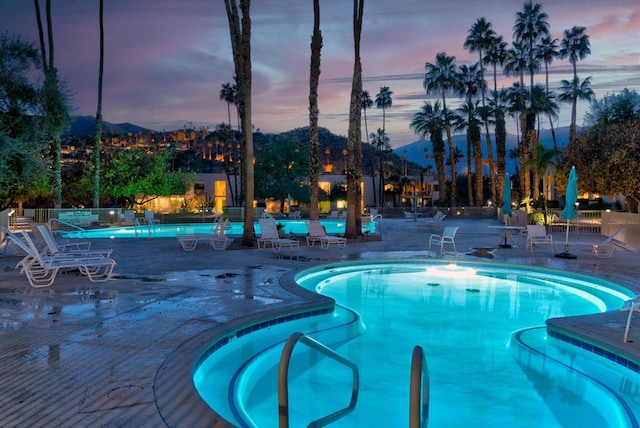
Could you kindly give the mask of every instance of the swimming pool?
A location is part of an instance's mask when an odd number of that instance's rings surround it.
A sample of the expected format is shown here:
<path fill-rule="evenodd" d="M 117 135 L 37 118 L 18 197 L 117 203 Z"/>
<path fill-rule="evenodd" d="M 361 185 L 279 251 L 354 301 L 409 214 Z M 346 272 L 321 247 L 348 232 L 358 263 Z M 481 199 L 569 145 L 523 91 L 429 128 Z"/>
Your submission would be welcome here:
<path fill-rule="evenodd" d="M 275 426 L 277 422 L 277 366 L 284 340 L 296 330 L 307 333 L 358 365 L 360 372 L 360 391 L 356 410 L 331 426 L 407 426 L 411 349 L 419 343 L 425 351 L 431 377 L 430 427 L 544 426 L 549 427 L 586 426 L 636 427 L 640 408 L 619 386 L 640 384 L 639 374 L 618 367 L 602 365 L 596 356 L 548 338 L 543 324 L 549 318 L 619 309 L 634 294 L 617 285 L 594 278 L 545 269 L 480 263 L 446 263 L 416 260 L 351 263 L 319 267 L 300 273 L 295 280 L 303 287 L 337 299 L 335 312 L 272 325 L 241 337 L 235 337 L 224 346 L 211 345 L 194 369 L 194 382 L 202 398 L 221 415 L 238 426 Z M 305 426 L 313 420 L 344 407 L 351 393 L 350 372 L 300 345 L 293 353 L 289 388 L 292 426 Z"/>
<path fill-rule="evenodd" d="M 211 223 L 187 223 L 185 224 L 160 224 L 151 226 L 145 225 L 82 230 L 64 231 L 59 232 L 60 236 L 66 238 L 100 239 L 102 238 L 109 239 L 147 237 L 157 237 L 161 238 L 172 237 L 182 234 L 210 233 L 211 229 Z M 304 220 L 277 220 L 276 223 L 283 225 L 283 234 L 305 235 L 308 233 Z M 324 226 L 328 234 L 343 234 L 345 230 L 345 222 L 342 220 L 321 220 L 322 225 Z M 227 231 L 227 234 L 234 235 L 243 235 L 243 222 L 231 222 L 231 229 Z M 375 223 L 372 221 L 364 232 L 375 232 Z M 260 227 L 258 222 L 254 222 L 254 226 L 256 234 L 260 234 Z"/>

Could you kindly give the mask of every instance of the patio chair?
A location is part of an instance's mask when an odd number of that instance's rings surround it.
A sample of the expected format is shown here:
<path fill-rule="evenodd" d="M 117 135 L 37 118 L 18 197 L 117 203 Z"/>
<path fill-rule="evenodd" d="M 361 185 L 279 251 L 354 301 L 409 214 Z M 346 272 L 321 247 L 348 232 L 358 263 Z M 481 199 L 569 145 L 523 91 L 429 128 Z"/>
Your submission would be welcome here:
<path fill-rule="evenodd" d="M 340 214 L 339 211 L 335 210 L 334 211 L 330 211 L 332 212 L 327 216 L 327 219 L 338 219 L 340 218 Z"/>
<path fill-rule="evenodd" d="M 125 210 L 123 214 L 120 214 L 120 220 L 121 224 L 126 225 L 126 224 L 133 225 L 134 225 L 136 221 L 135 212 L 134 210 Z"/>
<path fill-rule="evenodd" d="M 160 224 L 160 220 L 155 218 L 154 212 L 149 210 L 144 210 L 144 215 L 145 223 L 150 226 Z"/>
<path fill-rule="evenodd" d="M 437 211 L 435 215 L 432 217 L 418 220 L 417 225 L 420 228 L 430 228 L 435 231 L 439 231 L 443 230 L 443 221 L 446 216 L 442 211 Z"/>
<path fill-rule="evenodd" d="M 282 247 L 288 247 L 293 250 L 297 250 L 299 246 L 299 240 L 283 238 L 280 237 L 276 223 L 274 219 L 261 219 L 259 221 L 261 233 L 257 239 L 258 248 L 267 248 L 267 245 L 271 246 L 272 250 L 277 253 L 281 250 Z"/>
<path fill-rule="evenodd" d="M 216 250 L 225 250 L 229 244 L 230 240 L 226 234 L 226 231 L 230 229 L 230 222 L 228 218 L 217 217 L 212 224 L 209 233 L 177 235 L 176 238 L 184 251 L 193 251 L 196 249 L 198 242 L 203 241 L 208 243 Z"/>
<path fill-rule="evenodd" d="M 328 249 L 331 245 L 335 245 L 339 248 L 346 248 L 347 238 L 330 235 L 327 235 L 326 231 L 319 221 L 309 221 L 305 223 L 308 231 L 306 238 L 307 246 L 312 247 L 318 241 L 323 249 Z"/>
<path fill-rule="evenodd" d="M 77 270 L 82 274 L 86 276 L 93 282 L 102 282 L 110 279 L 116 263 L 111 257 L 106 258 L 97 254 L 91 255 L 86 255 L 79 253 L 61 253 L 57 255 L 45 255 L 40 253 L 28 233 L 22 231 L 22 238 L 12 233 L 6 236 L 28 254 L 16 266 L 26 275 L 31 287 L 40 288 L 51 286 L 54 282 L 60 270 Z"/>
<path fill-rule="evenodd" d="M 458 227 L 449 226 L 444 228 L 442 235 L 435 234 L 431 234 L 428 243 L 428 255 L 431 256 L 431 249 L 432 245 L 439 247 L 438 254 L 441 256 L 445 254 L 445 245 L 449 244 L 449 245 L 453 247 L 453 253 L 457 259 L 457 251 L 455 243 L 455 236 L 458 230 Z"/>
<path fill-rule="evenodd" d="M 418 216 L 417 213 L 412 212 L 404 211 L 404 218 L 407 220 L 413 221 L 417 221 Z"/>
<path fill-rule="evenodd" d="M 76 255 L 81 254 L 87 256 L 101 256 L 105 258 L 111 257 L 112 249 L 98 250 L 90 250 L 91 242 L 65 243 L 59 243 L 56 241 L 54 236 L 45 224 L 39 224 L 37 227 L 33 229 L 34 236 L 39 236 L 44 243 L 44 248 L 40 252 L 50 256 L 64 254 Z"/>
<path fill-rule="evenodd" d="M 601 242 L 592 244 L 592 249 L 597 258 L 608 258 L 612 255 L 615 250 L 615 247 L 612 242 L 616 237 L 618 235 L 624 232 L 627 228 L 622 227 L 617 230 L 611 235 Z"/>
<path fill-rule="evenodd" d="M 532 254 L 534 250 L 534 246 L 543 245 L 550 245 L 550 252 L 555 252 L 555 248 L 552 235 L 547 233 L 544 225 L 527 225 L 527 236 L 526 247 Z"/>

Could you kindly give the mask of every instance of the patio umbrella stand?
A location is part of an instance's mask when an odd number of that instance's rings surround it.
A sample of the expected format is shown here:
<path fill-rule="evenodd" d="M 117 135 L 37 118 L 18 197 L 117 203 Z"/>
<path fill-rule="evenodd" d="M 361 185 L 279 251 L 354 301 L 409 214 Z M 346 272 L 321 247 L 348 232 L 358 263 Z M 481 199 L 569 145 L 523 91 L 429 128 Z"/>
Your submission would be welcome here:
<path fill-rule="evenodd" d="M 567 187 L 565 198 L 565 206 L 561 214 L 563 218 L 567 221 L 566 235 L 565 240 L 565 251 L 557 254 L 554 257 L 566 259 L 577 259 L 576 255 L 569 253 L 568 249 L 569 221 L 576 217 L 578 213 L 575 207 L 578 193 L 577 188 L 577 178 L 575 170 L 575 166 L 573 166 L 570 172 Z"/>

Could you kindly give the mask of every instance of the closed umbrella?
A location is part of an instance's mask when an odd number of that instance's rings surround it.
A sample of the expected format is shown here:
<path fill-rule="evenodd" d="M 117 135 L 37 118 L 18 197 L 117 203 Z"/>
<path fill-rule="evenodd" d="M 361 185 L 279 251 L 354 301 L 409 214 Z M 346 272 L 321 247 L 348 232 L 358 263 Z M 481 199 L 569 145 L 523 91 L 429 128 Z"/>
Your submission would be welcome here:
<path fill-rule="evenodd" d="M 575 205 L 578 196 L 577 183 L 577 177 L 575 169 L 573 165 L 569 175 L 565 199 L 565 206 L 561 213 L 562 217 L 567 221 L 565 244 L 565 251 L 562 253 L 556 254 L 556 257 L 571 259 L 575 259 L 576 256 L 568 252 L 568 244 L 569 222 L 578 215 Z"/>
<path fill-rule="evenodd" d="M 503 199 L 502 213 L 504 217 L 505 227 L 507 224 L 507 216 L 509 216 L 513 213 L 511 205 L 511 181 L 508 172 L 505 176 L 504 184 Z"/>
<path fill-rule="evenodd" d="M 287 199 L 287 204 L 288 212 L 290 215 L 291 211 L 291 196 L 289 193 Z"/>

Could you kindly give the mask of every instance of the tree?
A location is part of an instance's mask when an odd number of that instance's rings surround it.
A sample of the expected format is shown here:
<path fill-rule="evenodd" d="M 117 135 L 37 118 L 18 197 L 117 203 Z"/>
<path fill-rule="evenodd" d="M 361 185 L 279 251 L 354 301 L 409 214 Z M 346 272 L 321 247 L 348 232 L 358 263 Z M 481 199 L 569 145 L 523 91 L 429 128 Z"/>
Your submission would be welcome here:
<path fill-rule="evenodd" d="M 577 61 L 583 59 L 591 53 L 590 48 L 589 36 L 586 33 L 586 28 L 575 26 L 569 30 L 565 30 L 563 38 L 560 45 L 559 57 L 562 59 L 568 58 L 573 68 L 573 87 L 575 91 L 572 98 L 572 119 L 570 125 L 570 133 L 569 140 L 572 141 L 576 136 L 576 120 L 575 116 L 576 104 L 579 97 L 578 88 Z"/>
<path fill-rule="evenodd" d="M 506 116 L 508 112 L 508 108 L 507 104 L 508 98 L 508 92 L 505 88 L 498 91 L 493 91 L 492 96 L 489 100 L 489 108 L 490 114 L 493 118 L 495 125 L 496 153 L 497 163 L 497 172 L 498 176 L 497 189 L 500 193 L 500 200 L 502 205 L 505 174 L 506 170 Z"/>
<path fill-rule="evenodd" d="M 365 132 L 367 140 L 367 144 L 370 143 L 368 130 L 366 110 L 373 107 L 374 103 L 368 91 L 363 90 L 361 99 L 362 105 L 362 109 L 365 122 Z M 372 187 L 374 198 L 374 206 L 378 206 L 377 203 L 377 198 L 375 182 L 375 162 L 371 162 L 371 171 Z"/>
<path fill-rule="evenodd" d="M 61 134 L 68 126 L 70 122 L 67 97 L 58 79 L 57 70 L 54 65 L 54 49 L 53 30 L 51 16 L 51 0 L 46 0 L 46 15 L 48 50 L 48 59 L 45 44 L 45 40 L 39 4 L 39 0 L 34 0 L 35 9 L 39 35 L 42 66 L 44 74 L 44 82 L 43 95 L 44 99 L 41 125 L 44 131 L 45 138 L 52 148 L 52 152 L 54 200 L 54 208 L 61 208 L 62 204 L 61 144 Z"/>
<path fill-rule="evenodd" d="M 375 148 L 375 155 L 378 160 L 378 170 L 379 184 L 378 188 L 379 196 L 378 201 L 382 207 L 384 200 L 384 192 L 385 182 L 384 178 L 385 174 L 384 169 L 385 156 L 392 152 L 389 142 L 389 138 L 385 132 L 382 129 L 378 128 L 377 132 L 371 134 L 371 143 Z"/>
<path fill-rule="evenodd" d="M 542 11 L 542 5 L 537 3 L 534 5 L 531 0 L 528 3 L 524 3 L 523 10 L 516 13 L 516 21 L 513 28 L 514 32 L 514 41 L 521 42 L 526 53 L 526 67 L 530 74 L 530 88 L 534 87 L 534 74 L 537 69 L 539 64 L 535 54 L 535 50 L 536 42 L 543 37 L 550 35 L 550 27 L 547 21 L 548 15 Z"/>
<path fill-rule="evenodd" d="M 452 175 L 451 190 L 451 206 L 455 206 L 456 202 L 456 157 L 451 155 L 455 149 L 451 132 L 451 127 L 449 119 L 451 115 L 447 109 L 446 104 L 446 93 L 451 90 L 457 88 L 458 86 L 454 56 L 448 56 L 445 52 L 441 52 L 436 55 L 436 59 L 435 63 L 425 63 L 426 72 L 423 85 L 428 94 L 434 91 L 439 91 L 441 95 L 443 104 L 444 129 L 447 135 L 450 157 Z"/>
<path fill-rule="evenodd" d="M 360 46 L 364 7 L 364 0 L 354 0 L 353 5 L 354 58 L 354 67 L 350 100 L 348 137 L 347 178 L 347 216 L 345 230 L 345 238 L 353 238 L 362 234 L 360 208 L 362 198 L 360 186 L 362 158 L 361 125 L 362 68 L 360 54 Z"/>
<path fill-rule="evenodd" d="M 37 80 L 41 66 L 38 50 L 33 44 L 24 41 L 18 36 L 13 37 L 6 34 L 0 34 L 0 210 L 18 204 L 18 209 L 22 210 L 22 203 L 28 199 L 51 194 L 52 188 L 49 183 L 50 173 L 50 165 L 44 155 L 48 147 L 32 113 L 42 111 L 42 99 Z"/>
<path fill-rule="evenodd" d="M 503 66 L 506 59 L 507 53 L 507 43 L 503 41 L 503 37 L 496 35 L 491 40 L 491 44 L 486 50 L 486 54 L 483 60 L 484 64 L 493 64 L 493 71 L 494 91 L 497 91 L 497 65 Z"/>
<path fill-rule="evenodd" d="M 310 76 L 310 91 L 309 100 L 310 138 L 309 146 L 310 156 L 309 170 L 310 192 L 310 220 L 318 220 L 318 202 L 320 162 L 318 126 L 318 90 L 320 71 L 320 60 L 322 44 L 322 35 L 320 29 L 320 15 L 319 0 L 314 0 L 314 26 L 311 45 Z"/>
<path fill-rule="evenodd" d="M 439 101 L 432 104 L 425 102 L 419 111 L 415 115 L 409 127 L 422 138 L 426 139 L 427 133 L 432 144 L 432 148 L 433 158 L 435 162 L 438 179 L 440 186 L 440 201 L 446 200 L 446 182 L 445 159 L 446 155 L 443 134 L 444 127 L 443 122 L 442 112 Z"/>
<path fill-rule="evenodd" d="M 230 112 L 230 105 L 236 103 L 237 93 L 237 89 L 236 85 L 232 85 L 231 83 L 227 82 L 228 83 L 223 83 L 219 95 L 219 100 L 226 102 L 228 110 L 228 121 L 230 129 L 231 125 L 230 121 L 231 119 Z"/>
<path fill-rule="evenodd" d="M 472 154 L 472 146 L 476 143 L 475 138 L 476 127 L 478 126 L 478 115 L 477 106 L 472 101 L 477 94 L 483 83 L 479 69 L 479 62 L 470 66 L 464 65 L 460 66 L 458 73 L 458 81 L 459 85 L 458 90 L 459 94 L 466 98 L 466 102 L 457 110 L 463 114 L 456 116 L 456 130 L 460 130 L 467 129 L 467 180 L 468 198 L 469 204 L 474 204 L 473 199 L 471 167 L 472 160 L 478 162 Z M 475 171 L 482 181 L 482 166 L 480 169 Z M 482 154 L 480 150 L 479 157 L 480 166 L 482 163 Z M 483 195 L 480 195 L 481 200 Z"/>
<path fill-rule="evenodd" d="M 562 79 L 561 84 L 560 93 L 557 98 L 561 102 L 568 103 L 570 102 L 572 106 L 571 115 L 569 142 L 573 141 L 576 137 L 577 104 L 577 100 L 591 101 L 594 97 L 594 93 L 590 86 L 591 82 L 590 81 L 591 77 L 588 77 L 581 82 L 578 77 L 575 77 L 570 81 Z"/>
<path fill-rule="evenodd" d="M 261 147 L 255 164 L 256 196 L 260 199 L 272 198 L 281 202 L 281 209 L 285 207 L 285 202 L 289 196 L 298 201 L 309 202 L 309 196 L 308 189 L 303 184 L 309 171 L 310 152 L 302 148 L 300 142 L 292 138 L 276 138 Z"/>
<path fill-rule="evenodd" d="M 468 98 L 466 102 L 458 109 L 458 115 L 456 121 L 456 130 L 467 130 L 467 170 L 468 198 L 469 204 L 477 206 L 482 206 L 483 196 L 482 156 L 481 147 L 481 139 L 480 122 L 477 103 Z M 475 180 L 475 187 L 472 182 L 471 164 L 472 160 L 474 164 Z"/>
<path fill-rule="evenodd" d="M 104 67 L 104 36 L 103 13 L 103 0 L 100 0 L 99 5 L 100 51 L 99 67 L 98 90 L 97 111 L 95 125 L 94 150 L 94 184 L 93 189 L 94 197 L 93 204 L 94 208 L 100 208 L 100 152 L 101 148 L 100 146 L 102 135 L 102 91 Z"/>
<path fill-rule="evenodd" d="M 141 205 L 159 197 L 185 193 L 188 189 L 192 187 L 196 177 L 189 173 L 171 171 L 171 162 L 176 153 L 172 151 L 151 155 L 144 149 L 135 150 L 122 150 L 103 157 L 103 164 L 101 178 L 105 192 L 113 197 L 122 199 L 126 206 Z"/>
<path fill-rule="evenodd" d="M 558 45 L 558 38 L 551 39 L 550 35 L 542 38 L 536 47 L 536 57 L 544 63 L 545 67 L 545 88 L 547 93 L 549 93 L 549 73 L 548 68 L 555 58 L 559 56 Z M 554 116 L 550 114 L 548 115 L 553 145 L 554 152 L 559 154 L 558 147 L 553 122 Z M 556 163 L 559 163 L 559 155 L 556 159 Z"/>
<path fill-rule="evenodd" d="M 243 182 L 244 200 L 244 230 L 242 240 L 243 246 L 251 247 L 255 245 L 255 233 L 253 215 L 254 181 L 252 118 L 251 90 L 252 86 L 251 57 L 251 46 L 250 42 L 251 34 L 250 0 L 240 0 L 241 19 L 239 15 L 236 0 L 224 0 L 229 25 L 231 42 L 234 60 L 235 73 L 237 80 L 237 105 L 241 123 L 242 147 L 244 166 L 244 178 Z"/>
<path fill-rule="evenodd" d="M 391 108 L 392 104 L 392 98 L 393 92 L 386 86 L 381 87 L 379 92 L 376 96 L 375 104 L 377 109 L 382 109 L 383 113 L 383 125 L 382 129 L 386 132 L 386 114 L 385 116 L 386 109 Z"/>

